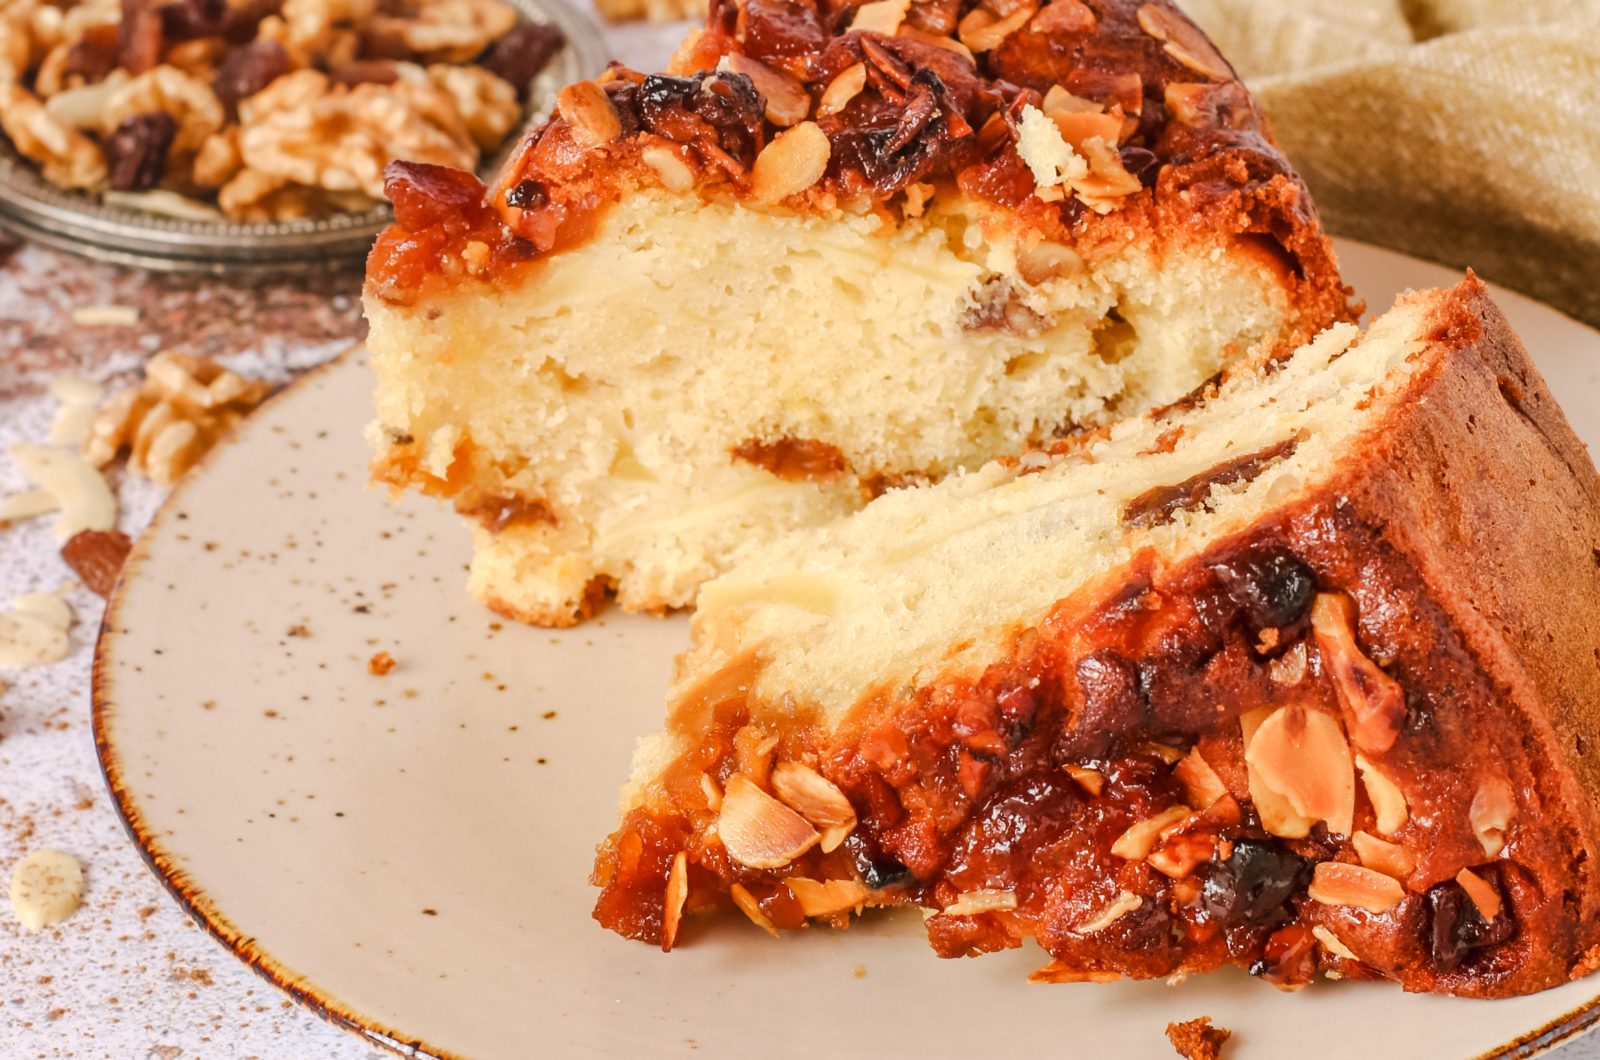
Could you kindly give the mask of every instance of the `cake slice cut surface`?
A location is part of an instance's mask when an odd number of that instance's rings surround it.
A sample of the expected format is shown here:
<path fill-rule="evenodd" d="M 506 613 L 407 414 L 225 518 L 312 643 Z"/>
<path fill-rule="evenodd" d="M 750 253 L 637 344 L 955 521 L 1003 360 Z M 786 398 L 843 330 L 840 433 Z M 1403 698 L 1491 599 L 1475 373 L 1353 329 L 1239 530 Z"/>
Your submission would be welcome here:
<path fill-rule="evenodd" d="M 1035 977 L 1049 982 L 1177 975 L 1234 962 L 1287 989 L 1305 985 L 1316 972 L 1394 979 L 1406 988 L 1492 998 L 1549 987 L 1592 968 L 1597 937 L 1595 712 L 1600 706 L 1600 505 L 1593 466 L 1482 286 L 1470 278 L 1455 290 L 1409 295 L 1362 333 L 1338 326 L 1279 364 L 1260 367 L 1105 432 L 925 487 L 895 491 L 833 526 L 795 534 L 706 584 L 673 687 L 666 730 L 640 743 L 619 829 L 600 848 L 596 918 L 616 931 L 670 948 L 683 916 L 731 906 L 770 930 L 846 921 L 867 906 L 921 905 L 933 949 L 951 957 L 1036 942 L 1050 955 Z"/>
<path fill-rule="evenodd" d="M 1279 355 L 1352 312 L 1305 187 L 1273 144 L 1252 101 L 1208 40 L 1168 3 L 1060 0 L 1045 6 L 875 3 L 853 8 L 760 0 L 714 4 L 707 28 L 693 32 L 666 76 L 621 69 L 563 90 L 557 114 L 531 136 L 490 188 L 437 167 L 397 166 L 389 183 L 398 222 L 373 248 L 366 297 L 377 390 L 372 437 L 379 480 L 448 498 L 474 527 L 473 593 L 499 611 L 533 623 L 570 624 L 613 589 L 624 608 L 657 610 L 690 604 L 700 583 L 789 528 L 827 523 L 892 485 L 929 481 L 1180 396 L 1233 361 Z"/>

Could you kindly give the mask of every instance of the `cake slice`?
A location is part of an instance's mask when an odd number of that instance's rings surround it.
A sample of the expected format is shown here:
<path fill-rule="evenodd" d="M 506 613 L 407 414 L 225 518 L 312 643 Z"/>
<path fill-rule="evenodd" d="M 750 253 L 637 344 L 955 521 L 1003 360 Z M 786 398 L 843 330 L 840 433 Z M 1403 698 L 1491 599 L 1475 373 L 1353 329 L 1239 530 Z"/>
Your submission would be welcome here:
<path fill-rule="evenodd" d="M 1589 971 L 1600 952 L 1600 825 L 1593 796 L 1600 781 L 1600 506 L 1594 469 L 1519 343 L 1474 278 L 1454 289 L 1407 296 L 1365 333 L 1341 324 L 1292 355 L 1091 438 L 879 498 L 859 514 L 773 545 L 704 587 L 671 695 L 667 729 L 640 744 L 619 827 L 599 850 L 597 918 L 608 928 L 670 949 L 684 915 L 733 905 L 766 930 L 845 921 L 866 906 L 922 905 L 931 946 L 942 956 L 973 955 L 1035 940 L 1052 958 L 1035 976 L 1051 982 L 1177 976 L 1234 962 L 1285 988 L 1304 985 L 1316 970 L 1396 980 L 1406 988 L 1490 998 L 1537 990 Z"/>
<path fill-rule="evenodd" d="M 623 608 L 653 610 L 689 605 L 700 582 L 788 528 L 819 524 L 856 509 L 888 485 L 932 480 L 1184 394 L 1232 360 L 1280 354 L 1351 313 L 1333 256 L 1303 185 L 1273 144 L 1253 103 L 1211 44 L 1169 4 L 1108 0 L 982 5 L 896 0 L 818 7 L 794 0 L 719 1 L 663 76 L 620 68 L 562 90 L 557 115 L 532 134 L 488 190 L 469 175 L 427 166 L 396 165 L 388 182 L 397 220 L 371 252 L 366 293 L 378 412 L 371 432 L 378 480 L 448 498 L 473 524 L 472 592 L 501 613 L 536 624 L 571 624 L 613 588 Z"/>

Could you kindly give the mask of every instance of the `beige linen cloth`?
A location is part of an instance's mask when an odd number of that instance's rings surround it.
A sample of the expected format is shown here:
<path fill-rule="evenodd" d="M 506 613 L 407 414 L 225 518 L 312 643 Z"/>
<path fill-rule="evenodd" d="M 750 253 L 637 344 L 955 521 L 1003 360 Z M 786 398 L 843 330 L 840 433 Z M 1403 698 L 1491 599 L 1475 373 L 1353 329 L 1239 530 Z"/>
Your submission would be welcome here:
<path fill-rule="evenodd" d="M 1600 0 L 1179 0 L 1235 65 L 1264 106 L 1277 139 L 1307 181 L 1330 231 L 1476 271 L 1600 327 Z"/>

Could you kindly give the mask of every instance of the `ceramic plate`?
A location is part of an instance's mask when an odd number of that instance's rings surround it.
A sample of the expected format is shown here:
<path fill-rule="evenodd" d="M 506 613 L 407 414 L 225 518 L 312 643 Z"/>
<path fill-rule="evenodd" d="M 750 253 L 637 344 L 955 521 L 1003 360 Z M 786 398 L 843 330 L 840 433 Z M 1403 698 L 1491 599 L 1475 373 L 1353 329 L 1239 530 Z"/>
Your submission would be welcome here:
<path fill-rule="evenodd" d="M 104 624 L 95 669 L 95 726 L 104 771 L 131 834 L 177 899 L 223 944 L 297 999 L 383 1045 L 424 1056 L 752 1055 L 857 1056 L 1168 1056 L 1166 1022 L 1206 1014 L 1236 1032 L 1229 1058 L 1530 1055 L 1600 1019 L 1600 978 L 1514 1001 L 1488 1003 L 1408 996 L 1380 983 L 1321 982 L 1294 996 L 1235 972 L 1185 982 L 1030 987 L 1024 977 L 1046 959 L 1036 950 L 941 962 L 927 950 L 916 912 L 869 916 L 845 932 L 816 929 L 773 941 L 738 918 L 693 925 L 672 955 L 610 935 L 590 920 L 593 845 L 609 831 L 635 737 L 657 727 L 672 654 L 686 642 L 687 622 L 610 613 L 576 630 L 556 632 L 501 623 L 464 594 L 468 542 L 455 517 L 423 500 L 392 505 L 365 481 L 370 374 L 359 352 L 319 371 L 262 409 L 176 493 L 138 544 Z M 1514 294 L 1502 302 L 1587 442 L 1600 442 L 1600 335 Z M 1370 248 L 1344 245 L 1346 274 L 1376 307 L 1403 286 L 1453 283 L 1450 271 Z M 368 673 L 368 658 L 385 650 L 398 662 L 386 677 Z"/>

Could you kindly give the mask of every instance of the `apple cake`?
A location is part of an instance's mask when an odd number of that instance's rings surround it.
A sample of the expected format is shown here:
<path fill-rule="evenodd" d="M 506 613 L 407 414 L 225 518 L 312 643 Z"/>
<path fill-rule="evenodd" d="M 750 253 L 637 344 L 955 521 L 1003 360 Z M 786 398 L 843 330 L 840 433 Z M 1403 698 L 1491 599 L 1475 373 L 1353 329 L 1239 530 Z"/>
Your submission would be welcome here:
<path fill-rule="evenodd" d="M 786 536 L 705 585 L 675 677 L 666 730 L 640 743 L 618 830 L 599 848 L 597 919 L 611 930 L 671 949 L 684 916 L 734 906 L 766 931 L 847 921 L 867 906 L 919 905 L 938 955 L 973 955 L 1036 941 L 1051 959 L 1034 977 L 1049 982 L 1177 976 L 1235 963 L 1286 989 L 1305 985 L 1316 972 L 1396 981 L 1406 989 L 1493 998 L 1552 987 L 1600 962 L 1599 758 L 1600 500 L 1594 468 L 1523 349 L 1476 279 L 1452 290 L 1408 295 L 1363 334 L 1342 323 L 1295 352 L 1100 433 L 881 497 L 848 518 Z"/>
<path fill-rule="evenodd" d="M 375 478 L 449 499 L 473 527 L 472 592 L 500 613 L 537 624 L 570 625 L 613 589 L 623 608 L 656 611 L 690 604 L 699 585 L 783 530 L 827 523 L 894 485 L 931 481 L 1179 397 L 1232 362 L 1280 355 L 1353 312 L 1306 189 L 1274 144 L 1252 100 L 1208 40 L 1169 3 L 1110 0 L 972 4 L 929 0 L 817 5 L 799 0 L 720 0 L 661 76 L 621 68 L 562 90 L 556 115 L 529 136 L 487 189 L 469 174 L 415 163 L 392 166 L 388 186 L 397 219 L 371 251 L 365 297 L 376 386 Z"/>

